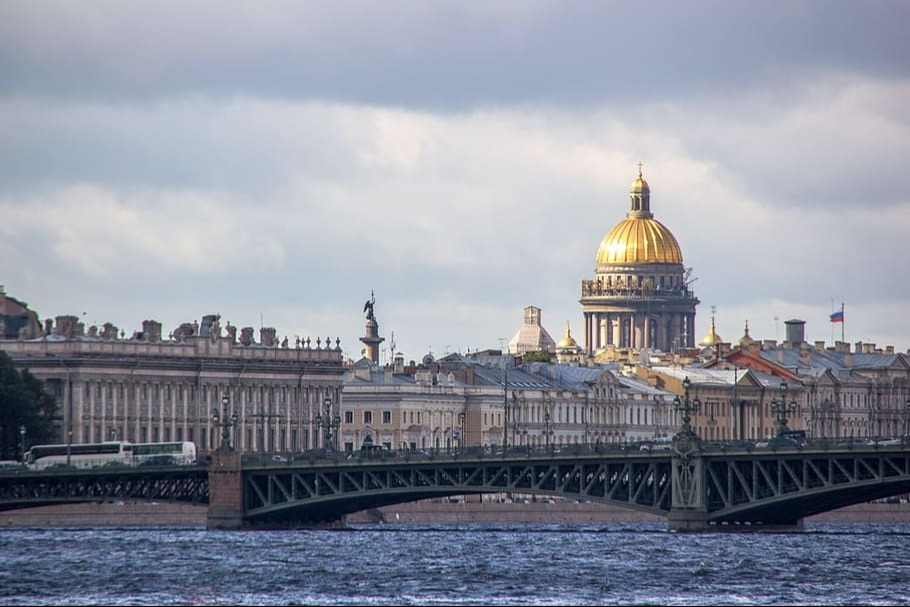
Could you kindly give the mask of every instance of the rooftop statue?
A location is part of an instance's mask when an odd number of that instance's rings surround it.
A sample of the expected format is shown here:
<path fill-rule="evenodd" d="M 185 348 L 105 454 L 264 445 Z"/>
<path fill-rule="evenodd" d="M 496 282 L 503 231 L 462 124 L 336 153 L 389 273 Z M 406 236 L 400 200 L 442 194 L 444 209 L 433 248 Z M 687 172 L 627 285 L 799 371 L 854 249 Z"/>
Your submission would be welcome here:
<path fill-rule="evenodd" d="M 373 312 L 375 301 L 374 291 L 371 291 L 371 298 L 365 302 L 363 311 L 366 313 L 366 318 L 368 321 L 375 320 L 374 312 Z"/>

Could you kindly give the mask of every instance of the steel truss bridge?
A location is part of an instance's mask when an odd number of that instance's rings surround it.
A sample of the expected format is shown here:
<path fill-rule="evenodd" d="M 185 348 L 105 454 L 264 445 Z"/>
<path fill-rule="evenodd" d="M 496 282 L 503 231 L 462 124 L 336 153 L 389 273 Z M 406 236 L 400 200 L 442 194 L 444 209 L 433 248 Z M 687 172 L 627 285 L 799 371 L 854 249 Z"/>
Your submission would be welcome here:
<path fill-rule="evenodd" d="M 341 525 L 348 514 L 398 503 L 450 496 L 509 492 L 595 501 L 668 517 L 671 530 L 705 529 L 731 525 L 764 525 L 770 528 L 799 528 L 804 517 L 857 503 L 910 493 L 910 446 L 866 448 L 704 451 L 687 458 L 669 452 L 589 452 L 472 457 L 443 456 L 419 460 L 396 457 L 380 460 L 319 460 L 243 465 L 237 472 L 242 490 L 242 519 L 246 528 L 272 528 Z M 209 483 L 211 468 L 196 466 L 57 472 L 21 472 L 0 474 L 0 510 L 76 502 L 118 500 L 151 500 L 210 504 Z M 674 523 L 680 512 L 696 525 Z"/>

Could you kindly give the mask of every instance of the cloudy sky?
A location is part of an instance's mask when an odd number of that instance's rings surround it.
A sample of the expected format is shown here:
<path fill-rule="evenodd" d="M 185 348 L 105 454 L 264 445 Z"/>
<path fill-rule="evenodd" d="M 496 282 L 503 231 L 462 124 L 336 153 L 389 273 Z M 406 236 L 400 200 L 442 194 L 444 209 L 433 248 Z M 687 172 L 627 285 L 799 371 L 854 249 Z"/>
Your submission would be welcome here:
<path fill-rule="evenodd" d="M 786 319 L 803 319 L 809 341 L 841 339 L 841 325 L 829 322 L 829 313 L 845 304 L 845 339 L 910 349 L 910 282 L 907 271 L 910 222 L 910 3 L 905 0 L 723 1 L 288 1 L 7 1 L 0 3 L 0 285 L 46 318 L 73 313 L 91 325 L 112 322 L 131 335 L 148 319 L 161 321 L 165 332 L 214 312 L 237 327 L 273 326 L 280 336 L 338 337 L 347 356 L 360 358 L 364 303 L 373 291 L 386 360 L 391 339 L 406 359 L 501 346 L 519 330 L 526 305 L 541 307 L 544 327 L 559 341 L 568 322 L 582 343 L 581 280 L 592 278 L 599 241 L 629 210 L 628 193 L 640 161 L 651 188 L 651 211 L 677 236 L 698 297 L 697 340 L 707 334 L 715 306 L 717 331 L 725 341 L 738 341 L 747 320 L 753 338 L 784 339 Z"/>

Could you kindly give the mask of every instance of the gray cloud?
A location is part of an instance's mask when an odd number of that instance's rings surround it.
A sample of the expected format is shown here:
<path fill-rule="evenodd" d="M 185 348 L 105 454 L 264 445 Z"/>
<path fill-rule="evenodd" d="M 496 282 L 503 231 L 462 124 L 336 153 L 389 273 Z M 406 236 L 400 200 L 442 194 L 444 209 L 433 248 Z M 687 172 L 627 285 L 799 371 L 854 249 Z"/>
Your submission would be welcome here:
<path fill-rule="evenodd" d="M 546 328 L 559 340 L 567 320 L 581 342 L 580 281 L 593 275 L 595 251 L 605 233 L 625 216 L 636 162 L 643 159 L 656 215 L 676 236 L 697 280 L 699 338 L 706 333 L 713 304 L 722 337 L 737 340 L 748 318 L 754 337 L 774 338 L 786 318 L 805 317 L 810 335 L 831 340 L 828 312 L 845 300 L 850 337 L 908 348 L 910 331 L 901 323 L 910 288 L 898 279 L 910 214 L 910 182 L 902 163 L 910 156 L 907 9 L 904 2 L 680 3 L 309 3 L 287 2 L 224 3 L 0 3 L 0 277 L 10 294 L 28 301 L 44 316 L 86 312 L 87 323 L 112 321 L 131 332 L 152 317 L 169 329 L 215 311 L 237 326 L 275 325 L 280 334 L 340 337 L 348 355 L 359 355 L 363 300 L 375 289 L 381 330 L 411 359 L 425 352 L 495 347 L 518 331 L 525 305 L 540 306 Z"/>
<path fill-rule="evenodd" d="M 77 6 L 67 2 L 7 1 L 0 10 L 0 92 L 61 97 L 121 100 L 181 96 L 189 93 L 315 99 L 398 106 L 451 109 L 530 102 L 584 104 L 610 102 L 626 104 L 683 97 L 707 97 L 719 91 L 760 90 L 816 72 L 832 70 L 886 79 L 906 75 L 910 47 L 903 30 L 910 8 L 899 0 L 792 2 L 770 6 L 743 0 L 731 2 L 660 2 L 643 4 L 612 2 L 513 3 L 407 2 L 358 3 L 265 1 L 232 3 L 228 12 L 222 2 L 98 2 Z"/>

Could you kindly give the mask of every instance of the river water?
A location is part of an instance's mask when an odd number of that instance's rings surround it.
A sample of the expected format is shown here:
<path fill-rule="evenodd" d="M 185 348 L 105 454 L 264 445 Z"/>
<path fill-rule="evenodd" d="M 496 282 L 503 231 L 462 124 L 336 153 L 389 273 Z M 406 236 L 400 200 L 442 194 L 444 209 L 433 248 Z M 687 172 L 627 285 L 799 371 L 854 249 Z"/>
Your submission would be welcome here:
<path fill-rule="evenodd" d="M 0 531 L 0 603 L 7 605 L 650 605 L 910 605 L 910 524 L 808 523 L 802 533 L 751 532 L 680 534 L 666 532 L 666 523 L 463 524 L 355 525 L 346 530 L 210 531 L 197 527 L 123 528 L 8 528 Z"/>

